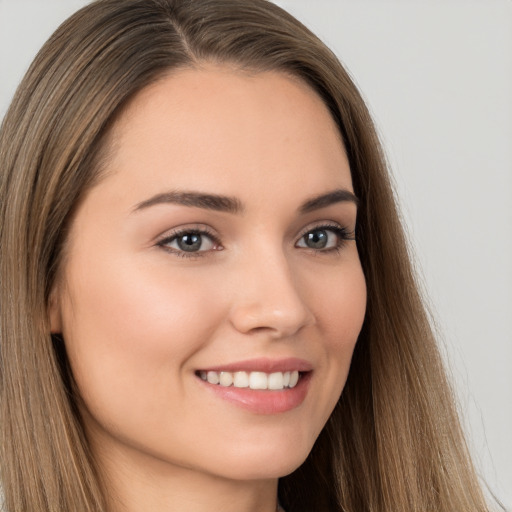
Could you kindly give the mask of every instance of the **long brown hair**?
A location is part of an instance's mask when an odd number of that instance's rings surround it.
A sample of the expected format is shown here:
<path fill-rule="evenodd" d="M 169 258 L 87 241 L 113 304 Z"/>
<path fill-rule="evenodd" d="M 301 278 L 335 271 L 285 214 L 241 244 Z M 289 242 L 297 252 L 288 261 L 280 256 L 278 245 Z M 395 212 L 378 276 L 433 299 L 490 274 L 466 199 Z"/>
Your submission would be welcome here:
<path fill-rule="evenodd" d="M 1 343 L 0 366 L 1 475 L 8 512 L 72 511 L 95 512 L 105 510 L 105 487 L 100 483 L 75 404 L 75 392 L 60 340 L 51 338 L 48 317 L 48 301 L 65 252 L 66 232 L 75 208 L 86 190 L 97 182 L 108 159 L 108 130 L 130 97 L 171 71 L 203 62 L 222 62 L 253 71 L 278 70 L 301 78 L 321 96 L 339 127 L 349 159 L 355 192 L 360 201 L 357 244 L 368 287 L 367 315 L 355 351 L 346 387 L 333 413 L 303 466 L 280 480 L 279 497 L 287 512 L 487 511 L 464 441 L 451 392 L 415 279 L 378 138 L 362 97 L 335 56 L 304 25 L 267 0 L 99 0 L 77 12 L 57 30 L 39 53 L 17 91 L 0 131 L 0 287 Z"/>

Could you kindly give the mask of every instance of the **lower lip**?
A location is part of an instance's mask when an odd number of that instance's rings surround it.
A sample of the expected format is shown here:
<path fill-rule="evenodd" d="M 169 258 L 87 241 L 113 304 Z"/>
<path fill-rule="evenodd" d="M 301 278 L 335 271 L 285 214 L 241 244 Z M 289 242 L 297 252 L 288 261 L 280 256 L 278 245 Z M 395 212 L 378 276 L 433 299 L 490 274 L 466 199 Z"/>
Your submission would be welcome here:
<path fill-rule="evenodd" d="M 302 374 L 297 384 L 294 388 L 288 388 L 281 390 L 253 390 L 249 388 L 238 388 L 231 386 L 227 387 L 218 385 L 211 384 L 198 378 L 203 385 L 218 397 L 239 407 L 257 414 L 264 414 L 268 415 L 282 413 L 295 409 L 303 403 L 307 394 L 311 377 L 311 372 Z"/>

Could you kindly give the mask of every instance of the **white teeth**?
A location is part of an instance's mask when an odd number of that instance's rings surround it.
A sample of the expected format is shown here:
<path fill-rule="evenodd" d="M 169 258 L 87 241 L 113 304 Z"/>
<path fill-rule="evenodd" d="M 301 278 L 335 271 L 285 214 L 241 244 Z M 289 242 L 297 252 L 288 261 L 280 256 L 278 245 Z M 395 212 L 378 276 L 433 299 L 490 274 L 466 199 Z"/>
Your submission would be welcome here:
<path fill-rule="evenodd" d="M 291 372 L 276 372 L 268 374 L 263 372 L 251 372 L 239 371 L 234 373 L 223 371 L 219 372 L 213 371 L 199 371 L 199 377 L 203 380 L 211 384 L 218 385 L 225 387 L 233 386 L 239 388 L 248 388 L 256 390 L 281 390 L 287 388 L 293 388 L 298 384 L 300 372 L 296 370 Z"/>
<path fill-rule="evenodd" d="M 219 378 L 219 374 L 216 372 L 210 371 L 208 372 L 207 373 L 207 381 L 212 384 L 219 384 L 220 379 Z"/>
<path fill-rule="evenodd" d="M 222 372 L 220 373 L 219 382 L 221 386 L 223 386 L 227 387 L 232 385 L 233 381 L 233 377 L 232 373 L 228 372 Z"/>
<path fill-rule="evenodd" d="M 268 389 L 268 381 L 267 374 L 260 372 L 251 372 L 249 376 L 249 387 L 252 389 L 258 389 L 262 390 L 264 389 Z"/>
<path fill-rule="evenodd" d="M 284 377 L 283 373 L 279 372 L 275 372 L 277 373 L 273 373 L 268 376 L 268 389 L 275 390 L 283 389 L 284 387 Z"/>
<path fill-rule="evenodd" d="M 234 375 L 233 383 L 235 387 L 242 388 L 250 387 L 249 386 L 249 377 L 247 373 L 242 371 L 240 372 L 236 372 Z"/>

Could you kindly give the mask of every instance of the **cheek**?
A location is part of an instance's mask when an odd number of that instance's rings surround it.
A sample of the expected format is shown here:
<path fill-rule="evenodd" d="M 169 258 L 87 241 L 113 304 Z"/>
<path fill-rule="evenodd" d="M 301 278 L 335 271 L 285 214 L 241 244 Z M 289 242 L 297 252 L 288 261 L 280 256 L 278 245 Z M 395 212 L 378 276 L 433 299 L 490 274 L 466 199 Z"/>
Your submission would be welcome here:
<path fill-rule="evenodd" d="M 366 312 L 367 296 L 367 292 L 366 283 L 362 269 L 358 261 L 357 266 L 349 273 L 344 278 L 335 291 L 338 301 L 333 298 L 332 302 L 331 321 L 329 328 L 333 334 L 328 338 L 332 340 L 332 350 L 333 356 L 339 360 L 343 371 L 339 373 L 342 377 L 340 393 L 346 381 L 353 352 L 363 324 Z"/>
<path fill-rule="evenodd" d="M 310 299 L 315 308 L 315 315 L 319 322 L 320 327 L 324 335 L 324 339 L 328 349 L 335 355 L 339 355 L 345 359 L 347 352 L 353 350 L 363 323 L 366 311 L 367 292 L 365 278 L 359 260 L 354 258 L 351 262 L 344 266 L 343 270 L 324 277 L 324 287 L 311 287 L 315 292 L 310 293 Z M 317 277 L 317 282 L 321 281 Z"/>
<path fill-rule="evenodd" d="M 217 302 L 211 300 L 211 294 L 206 280 L 201 287 L 194 286 L 184 273 L 176 272 L 168 272 L 146 265 L 137 265 L 130 262 L 124 264 L 118 261 L 116 265 L 92 264 L 87 274 L 69 273 L 77 277 L 70 281 L 68 298 L 64 307 L 64 318 L 70 319 L 70 329 L 74 332 L 90 331 L 95 333 L 96 337 L 89 336 L 88 344 L 95 343 L 95 338 L 102 339 L 102 343 L 127 345 L 133 343 L 143 350 L 151 339 L 157 346 L 160 342 L 164 347 L 175 346 L 176 338 L 186 337 L 190 330 L 191 335 L 200 325 L 197 321 L 197 311 L 215 316 Z M 202 322 L 205 328 L 208 322 Z M 157 335 L 152 339 L 151 334 Z"/>
<path fill-rule="evenodd" d="M 332 393 L 331 399 L 333 408 L 341 394 L 347 378 L 354 349 L 365 317 L 366 309 L 367 294 L 365 278 L 358 260 L 352 265 L 337 279 L 333 281 L 326 296 L 324 304 L 324 320 L 322 324 L 324 331 L 325 348 L 329 363 L 330 377 Z"/>
<path fill-rule="evenodd" d="M 315 309 L 314 311 L 317 322 L 319 340 L 323 353 L 323 358 L 317 369 L 321 377 L 322 390 L 319 394 L 315 404 L 316 416 L 319 420 L 317 428 L 313 433 L 313 437 L 319 434 L 339 399 L 347 378 L 354 349 L 365 317 L 367 296 L 365 279 L 358 258 L 353 258 L 350 262 L 343 266 L 342 270 L 335 272 L 317 273 L 315 281 L 310 283 L 309 302 Z M 318 285 L 323 282 L 323 286 Z"/>
<path fill-rule="evenodd" d="M 172 276 L 158 268 L 133 264 L 124 264 L 118 260 L 115 266 L 88 261 L 88 273 L 68 272 L 73 277 L 68 284 L 68 294 L 63 303 L 63 333 L 72 370 L 83 398 L 94 396 L 94 402 L 98 405 L 98 398 L 105 401 L 106 408 L 109 397 L 117 395 L 120 402 L 125 396 L 140 397 L 142 403 L 149 388 L 166 390 L 174 388 L 182 372 L 187 371 L 187 362 L 207 341 L 211 333 L 222 317 L 223 306 L 219 300 L 211 301 L 212 293 L 206 280 L 203 287 L 194 287 L 183 273 L 175 272 Z M 198 311 L 201 311 L 201 322 L 198 322 Z"/>

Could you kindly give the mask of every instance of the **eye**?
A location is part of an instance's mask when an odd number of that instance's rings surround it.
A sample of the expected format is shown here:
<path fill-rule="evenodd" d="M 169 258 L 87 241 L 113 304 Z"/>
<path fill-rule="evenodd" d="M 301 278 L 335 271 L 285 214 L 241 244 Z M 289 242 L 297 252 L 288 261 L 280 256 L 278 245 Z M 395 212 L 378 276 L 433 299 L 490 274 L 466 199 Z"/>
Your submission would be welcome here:
<path fill-rule="evenodd" d="M 339 226 L 318 226 L 317 228 L 311 229 L 301 236 L 296 245 L 298 247 L 311 249 L 319 251 L 325 251 L 339 249 L 347 240 L 355 240 L 353 232 L 350 232 L 346 229 Z"/>
<path fill-rule="evenodd" d="M 217 241 L 212 235 L 205 231 L 199 230 L 192 230 L 182 230 L 171 235 L 158 242 L 158 245 L 169 251 L 174 252 L 181 256 L 192 255 L 213 250 L 219 249 L 219 245 Z"/>

